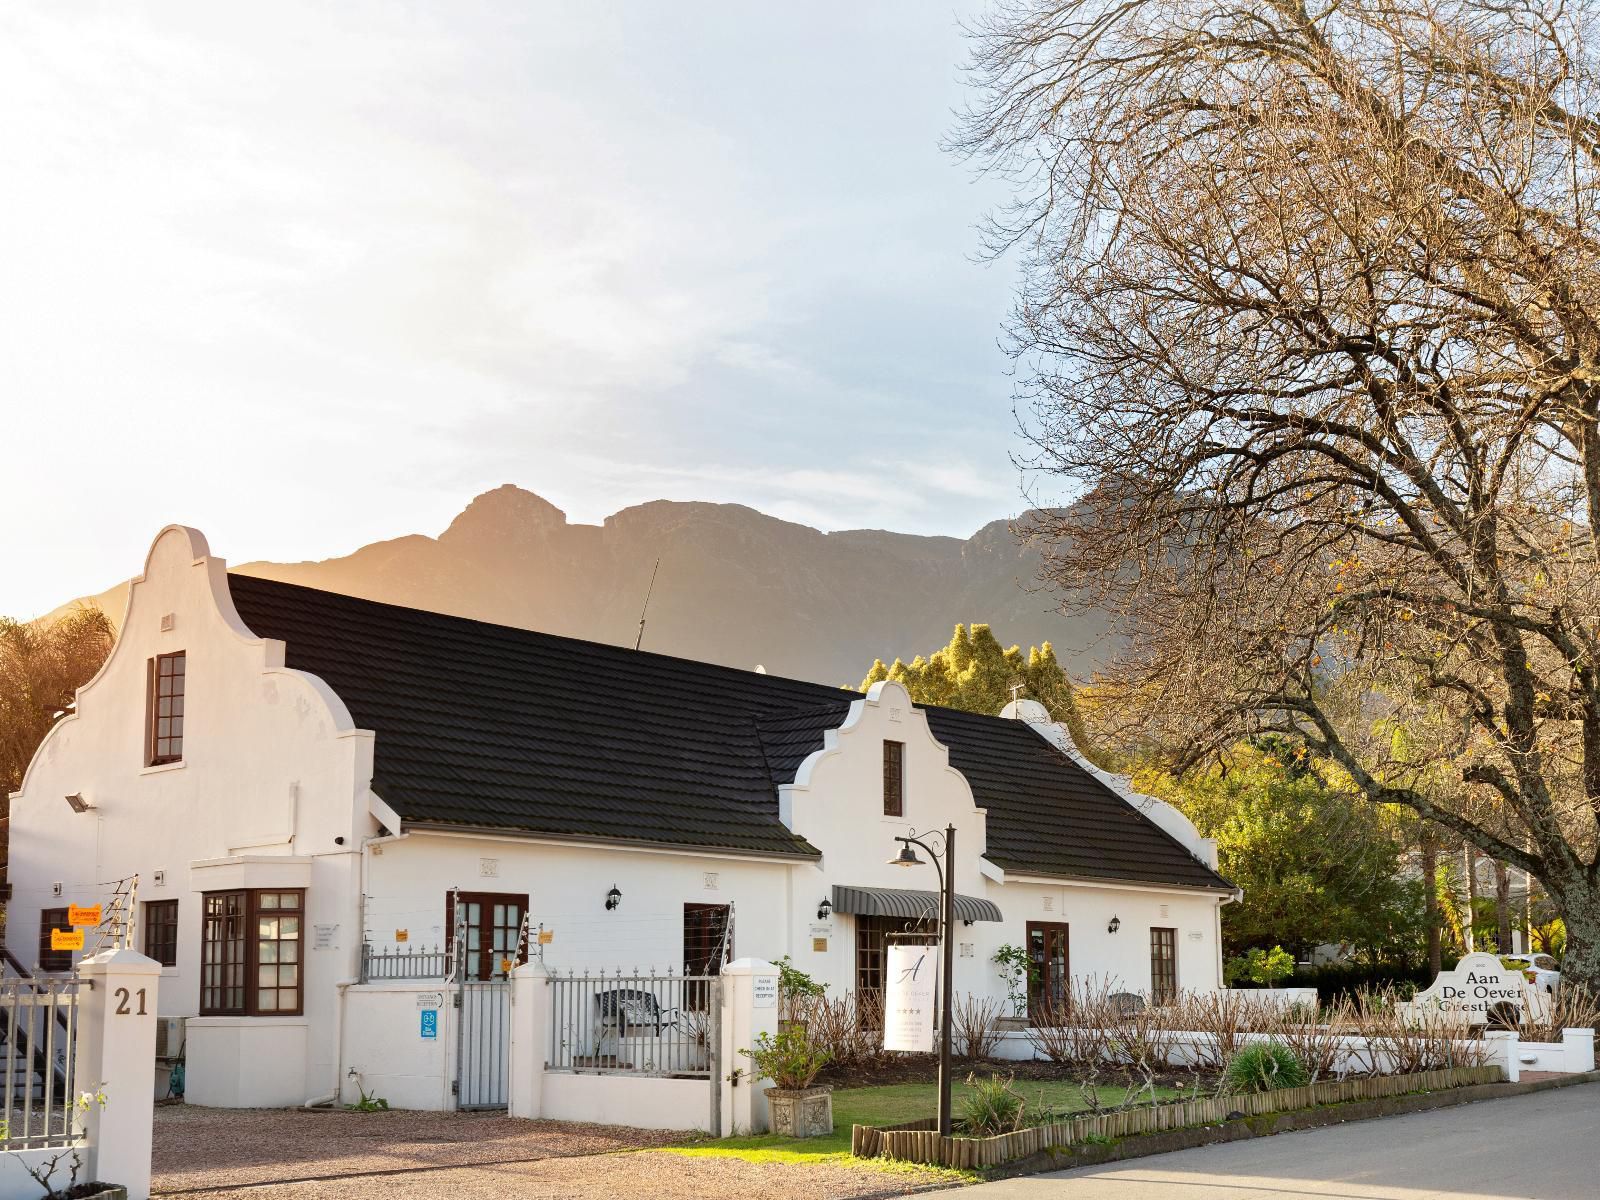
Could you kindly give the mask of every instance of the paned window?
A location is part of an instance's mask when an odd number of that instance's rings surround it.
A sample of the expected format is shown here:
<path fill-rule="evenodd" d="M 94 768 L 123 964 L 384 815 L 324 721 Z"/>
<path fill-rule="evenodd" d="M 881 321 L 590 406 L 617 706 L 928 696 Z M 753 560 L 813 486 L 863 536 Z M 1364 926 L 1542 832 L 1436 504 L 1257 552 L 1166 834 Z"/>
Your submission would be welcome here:
<path fill-rule="evenodd" d="M 149 902 L 144 905 L 144 953 L 166 967 L 177 966 L 177 933 L 178 901 L 174 899 Z"/>
<path fill-rule="evenodd" d="M 1026 926 L 1027 946 L 1032 969 L 1029 982 L 1029 1012 L 1035 1024 L 1059 1019 L 1066 1011 L 1070 996 L 1069 926 L 1063 923 L 1028 922 Z"/>
<path fill-rule="evenodd" d="M 38 964 L 40 969 L 47 972 L 64 972 L 72 970 L 73 959 L 71 950 L 53 950 L 51 934 L 53 930 L 71 931 L 68 909 L 63 907 L 42 910 L 40 917 Z"/>
<path fill-rule="evenodd" d="M 931 945 L 937 938 L 926 932 L 937 923 L 930 913 L 930 920 L 907 918 L 858 915 L 854 918 L 856 930 L 856 990 L 864 1001 L 863 1010 L 869 1011 L 873 1002 L 881 999 L 885 983 L 884 976 L 887 946 L 890 942 L 926 940 Z"/>
<path fill-rule="evenodd" d="M 149 718 L 147 738 L 147 765 L 157 765 L 181 761 L 183 756 L 183 740 L 186 664 L 185 652 L 180 651 L 158 656 L 150 661 Z"/>
<path fill-rule="evenodd" d="M 298 1015 L 302 1012 L 304 892 L 300 890 L 261 889 L 206 893 L 202 934 L 201 1015 Z"/>
<path fill-rule="evenodd" d="M 885 816 L 900 817 L 904 815 L 904 742 L 885 740 L 883 744 L 883 812 Z"/>
<path fill-rule="evenodd" d="M 1171 928 L 1151 928 L 1151 988 L 1152 1002 L 1159 1005 L 1170 1003 L 1176 998 L 1177 988 L 1176 955 L 1176 930 Z"/>
<path fill-rule="evenodd" d="M 465 925 L 465 959 L 468 979 L 480 981 L 507 977 L 511 968 L 526 961 L 526 947 L 520 944 L 523 918 L 528 906 L 528 895 L 480 892 L 453 892 L 446 895 L 447 925 L 452 931 L 451 940 L 455 940 L 456 915 L 452 908 L 458 897 L 462 908 L 461 916 Z"/>

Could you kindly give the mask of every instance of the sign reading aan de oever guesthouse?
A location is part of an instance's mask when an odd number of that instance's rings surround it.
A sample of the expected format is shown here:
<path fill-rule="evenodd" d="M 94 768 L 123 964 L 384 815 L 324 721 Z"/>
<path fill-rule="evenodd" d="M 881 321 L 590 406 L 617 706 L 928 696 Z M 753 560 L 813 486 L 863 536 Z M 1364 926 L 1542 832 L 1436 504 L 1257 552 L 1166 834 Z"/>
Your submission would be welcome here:
<path fill-rule="evenodd" d="M 917 944 L 892 944 L 887 947 L 884 1025 L 884 1050 L 893 1051 L 928 1052 L 933 1049 L 934 1011 L 935 947 Z"/>
<path fill-rule="evenodd" d="M 1473 953 L 1462 957 L 1453 970 L 1441 972 L 1429 988 L 1416 994 L 1412 1003 L 1415 1009 L 1464 1017 L 1470 1024 L 1487 1024 L 1494 1009 L 1510 1004 L 1522 1010 L 1527 1007 L 1525 981 L 1520 973 L 1506 968 L 1494 954 Z"/>

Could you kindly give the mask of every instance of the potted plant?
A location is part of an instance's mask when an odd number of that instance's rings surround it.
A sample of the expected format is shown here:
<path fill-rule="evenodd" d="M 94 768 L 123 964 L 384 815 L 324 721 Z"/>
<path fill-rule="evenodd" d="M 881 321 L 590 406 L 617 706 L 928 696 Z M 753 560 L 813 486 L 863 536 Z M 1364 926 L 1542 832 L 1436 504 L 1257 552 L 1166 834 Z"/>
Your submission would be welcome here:
<path fill-rule="evenodd" d="M 769 1105 L 771 1132 L 797 1138 L 825 1136 L 833 1132 L 831 1085 L 812 1086 L 817 1075 L 832 1056 L 811 1042 L 803 1029 L 792 1026 L 781 1031 L 774 1037 L 764 1032 L 756 1039 L 755 1047 L 739 1051 L 752 1061 L 756 1076 L 770 1079 L 774 1086 L 765 1089 Z"/>
<path fill-rule="evenodd" d="M 96 1181 L 79 1183 L 78 1177 L 84 1164 L 79 1147 L 71 1146 L 32 1165 L 19 1160 L 23 1170 L 34 1179 L 43 1191 L 44 1200 L 126 1200 L 127 1190 L 124 1186 Z M 72 1105 L 80 1112 L 87 1112 L 95 1106 L 104 1107 L 106 1100 L 104 1091 L 98 1088 L 94 1092 L 81 1092 Z M 67 1166 L 68 1179 L 65 1187 L 58 1187 L 55 1177 L 63 1162 Z M 0 1141 L 9 1136 L 8 1124 L 0 1120 Z"/>
<path fill-rule="evenodd" d="M 1027 948 L 1007 943 L 998 948 L 992 957 L 1006 990 L 1011 1015 L 999 1017 L 996 1023 L 999 1028 L 1007 1030 L 1025 1030 L 1028 1026 L 1028 998 L 1030 987 L 1037 977 L 1037 968 Z"/>

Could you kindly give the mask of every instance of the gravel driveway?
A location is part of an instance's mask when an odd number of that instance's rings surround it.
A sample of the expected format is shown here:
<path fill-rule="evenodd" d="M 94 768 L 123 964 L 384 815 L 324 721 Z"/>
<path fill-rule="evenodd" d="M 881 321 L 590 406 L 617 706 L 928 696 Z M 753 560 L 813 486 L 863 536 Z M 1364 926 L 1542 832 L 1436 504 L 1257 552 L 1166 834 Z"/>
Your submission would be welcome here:
<path fill-rule="evenodd" d="M 234 1110 L 173 1106 L 156 1109 L 152 1192 L 159 1196 L 236 1197 L 240 1200 L 328 1200 L 353 1196 L 436 1197 L 463 1200 L 506 1196 L 606 1200 L 763 1196 L 799 1200 L 900 1195 L 948 1185 L 936 1177 L 830 1165 L 759 1163 L 658 1152 L 618 1153 L 682 1141 L 683 1135 L 601 1126 L 515 1120 L 496 1114 L 391 1112 L 368 1114 L 326 1110 Z"/>

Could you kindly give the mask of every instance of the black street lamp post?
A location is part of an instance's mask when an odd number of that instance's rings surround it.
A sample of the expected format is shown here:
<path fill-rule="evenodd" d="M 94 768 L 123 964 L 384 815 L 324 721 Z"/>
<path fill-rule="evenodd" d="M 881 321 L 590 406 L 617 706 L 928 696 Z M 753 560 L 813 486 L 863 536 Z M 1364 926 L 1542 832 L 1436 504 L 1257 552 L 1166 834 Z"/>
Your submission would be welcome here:
<path fill-rule="evenodd" d="M 891 865 L 916 866 L 922 862 L 911 848 L 914 844 L 926 851 L 938 875 L 942 913 L 940 927 L 942 968 L 940 974 L 940 1039 L 938 1069 L 938 1128 L 941 1136 L 950 1137 L 951 1128 L 952 1004 L 954 889 L 952 865 L 954 856 L 956 830 L 952 824 L 943 833 L 943 868 L 939 861 L 940 855 L 925 841 L 914 835 L 895 838 L 903 847 L 899 855 L 890 861 Z"/>

